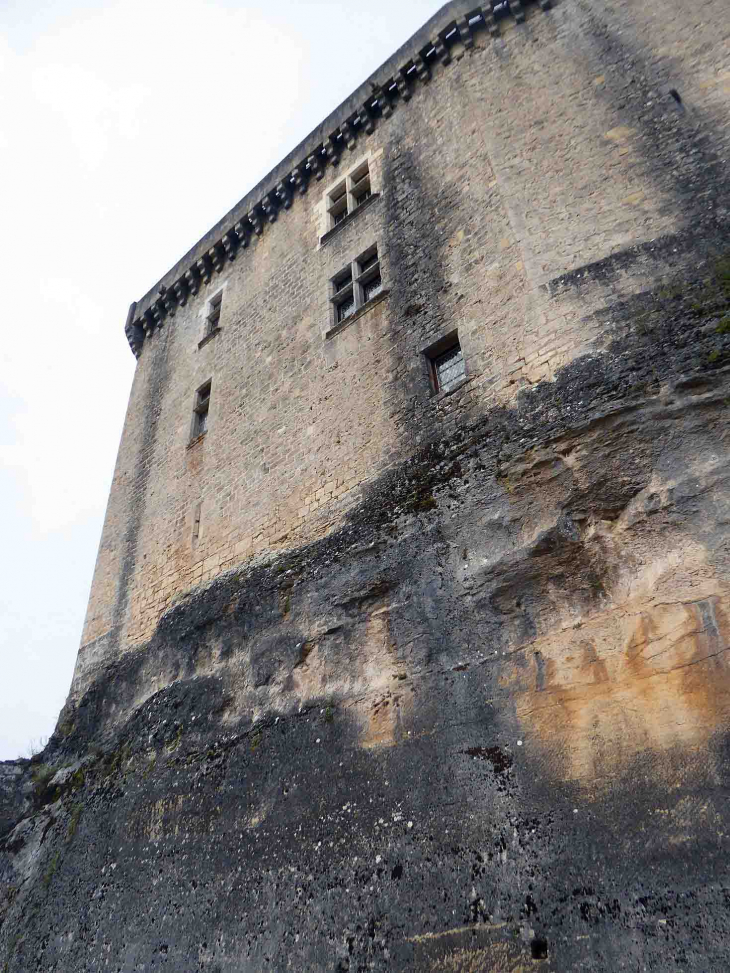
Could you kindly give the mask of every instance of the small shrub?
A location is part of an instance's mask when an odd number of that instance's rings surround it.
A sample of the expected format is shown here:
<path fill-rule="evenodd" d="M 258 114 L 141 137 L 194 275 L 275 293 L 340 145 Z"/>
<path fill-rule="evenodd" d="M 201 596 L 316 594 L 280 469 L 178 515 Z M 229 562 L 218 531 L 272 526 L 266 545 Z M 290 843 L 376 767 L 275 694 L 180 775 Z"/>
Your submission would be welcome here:
<path fill-rule="evenodd" d="M 77 830 L 82 811 L 82 804 L 75 804 L 71 813 L 67 830 L 67 840 L 71 840 L 74 836 Z"/>
<path fill-rule="evenodd" d="M 716 333 L 721 335 L 730 333 L 730 314 L 728 314 L 720 321 L 716 329 Z"/>
<path fill-rule="evenodd" d="M 52 858 L 47 869 L 43 876 L 42 882 L 45 888 L 48 888 L 58 867 L 60 860 L 60 855 L 57 851 Z"/>
<path fill-rule="evenodd" d="M 57 788 L 53 787 L 50 783 L 57 770 L 51 766 L 46 764 L 39 764 L 32 769 L 33 790 L 34 800 L 37 807 L 42 807 L 53 802 L 56 798 L 56 794 Z"/>

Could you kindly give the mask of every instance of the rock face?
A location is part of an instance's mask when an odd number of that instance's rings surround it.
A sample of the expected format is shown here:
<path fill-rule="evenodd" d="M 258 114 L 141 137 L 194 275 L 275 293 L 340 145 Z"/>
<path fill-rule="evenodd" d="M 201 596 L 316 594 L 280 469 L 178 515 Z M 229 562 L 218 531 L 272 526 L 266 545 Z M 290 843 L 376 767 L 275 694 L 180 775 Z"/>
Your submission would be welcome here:
<path fill-rule="evenodd" d="M 495 59 L 526 113 L 528 80 L 575 153 L 560 118 L 586 97 L 601 99 L 600 132 L 584 129 L 586 150 L 632 158 L 645 183 L 646 207 L 625 232 L 615 212 L 599 214 L 611 191 L 568 169 L 559 190 L 581 233 L 547 201 L 550 233 L 540 231 L 540 209 L 527 204 L 531 146 L 552 136 L 536 122 L 513 134 L 500 114 L 485 135 L 497 175 L 491 183 L 519 260 L 500 270 L 495 229 L 464 188 L 458 147 L 427 155 L 408 107 L 394 116 L 404 137 L 386 144 L 370 171 L 382 175 L 382 196 L 362 216 L 378 227 L 391 292 L 371 311 L 371 356 L 393 355 L 377 417 L 382 438 L 374 473 L 296 522 L 292 534 L 190 587 L 190 539 L 176 546 L 167 611 L 147 597 L 151 560 L 164 570 L 165 517 L 179 516 L 158 486 L 177 462 L 174 411 L 194 366 L 178 361 L 191 302 L 159 333 L 134 334 L 140 369 L 133 394 L 146 408 L 123 447 L 97 573 L 96 602 L 74 688 L 47 750 L 31 761 L 0 765 L 0 972 L 5 973 L 259 973 L 263 971 L 470 973 L 658 971 L 720 973 L 730 968 L 730 888 L 727 877 L 730 698 L 730 431 L 730 256 L 728 252 L 726 137 L 719 111 L 728 74 L 708 69 L 730 28 L 724 5 L 668 3 L 672 17 L 614 0 L 600 12 L 577 0 L 513 27 L 523 55 L 555 61 L 547 44 L 574 54 L 564 79 L 589 78 L 576 100 L 539 86 L 507 43 L 497 40 Z M 433 405 L 412 362 L 415 350 L 458 322 L 464 336 L 465 306 L 473 319 L 471 385 Z M 472 109 L 454 90 L 478 101 L 487 50 L 478 38 L 453 58 L 464 84 L 447 90 L 434 69 L 429 96 L 434 127 Z M 680 96 L 658 104 L 654 96 L 679 68 L 708 98 L 704 117 Z M 580 332 L 568 348 L 554 327 L 549 361 L 540 363 L 538 317 L 558 313 Z M 356 357 L 321 338 L 333 396 Z M 501 370 L 491 377 L 487 343 L 499 304 Z M 250 267 L 274 252 L 285 214 L 256 248 Z M 211 424 L 208 457 L 186 479 L 210 473 L 216 442 Z M 511 335 L 529 318 L 537 330 L 520 344 Z M 617 29 L 633 10 L 643 33 Z M 306 211 L 288 224 L 307 237 Z M 391 420 L 398 448 L 384 455 Z M 681 23 L 693 58 L 683 58 Z"/>
<path fill-rule="evenodd" d="M 729 338 L 697 320 L 681 295 L 647 334 L 620 328 L 610 346 L 448 440 L 431 446 L 376 484 L 345 528 L 315 545 L 221 579 L 168 612 L 144 652 L 123 657 L 63 718 L 46 760 L 71 766 L 50 781 L 36 770 L 36 810 L 5 837 L 1 861 L 6 890 L 0 952 L 8 971 L 53 970 L 494 970 L 727 969 L 728 718 L 728 565 L 730 526 L 727 407 L 730 369 L 720 364 Z"/>

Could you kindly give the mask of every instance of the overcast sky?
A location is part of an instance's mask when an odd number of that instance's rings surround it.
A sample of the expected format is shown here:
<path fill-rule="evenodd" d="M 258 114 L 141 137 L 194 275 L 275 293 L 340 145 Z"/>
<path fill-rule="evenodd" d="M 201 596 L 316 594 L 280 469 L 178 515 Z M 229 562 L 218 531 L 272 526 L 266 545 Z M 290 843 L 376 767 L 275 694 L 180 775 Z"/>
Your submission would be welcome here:
<path fill-rule="evenodd" d="M 440 0 L 314 0 L 206 0 L 0 0 L 0 280 L 2 284 L 0 366 L 0 493 L 3 529 L 0 595 L 0 760 L 27 755 L 33 742 L 49 736 L 67 694 L 81 630 L 109 486 L 135 362 L 122 331 L 129 303 L 140 296 L 269 170 L 442 5 Z"/>

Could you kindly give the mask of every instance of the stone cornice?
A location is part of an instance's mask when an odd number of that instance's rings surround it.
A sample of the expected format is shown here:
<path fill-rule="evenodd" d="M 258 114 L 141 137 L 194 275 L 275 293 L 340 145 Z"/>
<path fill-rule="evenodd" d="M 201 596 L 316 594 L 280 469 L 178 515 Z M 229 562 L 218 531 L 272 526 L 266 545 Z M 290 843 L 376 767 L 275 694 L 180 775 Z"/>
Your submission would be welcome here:
<path fill-rule="evenodd" d="M 534 4 L 547 11 L 554 0 L 496 0 L 476 5 L 466 0 L 454 0 L 448 3 L 276 167 L 192 248 L 144 297 L 130 306 L 125 331 L 132 351 L 139 358 L 146 336 L 163 325 L 213 274 L 220 273 L 227 262 L 231 262 L 273 223 L 290 209 L 298 195 L 305 195 L 312 180 L 322 180 L 328 167 L 336 166 L 346 152 L 351 151 L 402 103 L 407 102 L 416 86 L 429 83 L 434 66 L 450 64 L 453 46 L 472 47 L 475 33 L 486 31 L 493 37 L 500 37 L 500 22 L 508 17 L 523 23 L 525 4 Z"/>

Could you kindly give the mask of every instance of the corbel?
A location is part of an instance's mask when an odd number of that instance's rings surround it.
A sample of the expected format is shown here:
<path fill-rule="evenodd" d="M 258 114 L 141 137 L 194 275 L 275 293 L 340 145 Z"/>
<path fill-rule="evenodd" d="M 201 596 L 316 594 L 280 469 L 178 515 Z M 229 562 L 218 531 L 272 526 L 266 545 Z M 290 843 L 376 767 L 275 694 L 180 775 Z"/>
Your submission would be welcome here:
<path fill-rule="evenodd" d="M 257 236 L 261 236 L 263 230 L 263 226 L 259 206 L 257 205 L 248 213 L 248 218 L 253 228 L 254 232 Z"/>
<path fill-rule="evenodd" d="M 451 61 L 451 55 L 448 46 L 439 35 L 434 42 L 431 43 L 434 48 L 437 56 L 443 65 L 448 65 Z"/>
<path fill-rule="evenodd" d="M 148 308 L 143 312 L 142 321 L 142 327 L 146 337 L 148 335 L 155 329 L 155 318 L 152 309 Z"/>
<path fill-rule="evenodd" d="M 304 165 L 296 167 L 292 172 L 292 178 L 295 186 L 300 194 L 303 195 L 306 193 L 308 180 L 307 177 L 307 171 Z"/>
<path fill-rule="evenodd" d="M 343 136 L 343 138 L 347 146 L 348 150 L 352 151 L 356 145 L 356 137 L 351 125 L 345 120 L 340 126 L 340 130 Z"/>
<path fill-rule="evenodd" d="M 327 160 L 332 166 L 337 166 L 340 160 L 339 148 L 334 139 L 330 135 L 323 143 Z"/>
<path fill-rule="evenodd" d="M 552 8 L 552 0 L 539 0 L 539 5 L 544 12 Z"/>
<path fill-rule="evenodd" d="M 136 324 L 129 323 L 125 325 L 125 333 L 131 349 L 136 358 L 140 358 L 144 337 L 144 333 L 142 327 Z"/>
<path fill-rule="evenodd" d="M 237 235 L 234 230 L 230 230 L 223 236 L 221 241 L 226 255 L 229 261 L 233 262 L 236 256 L 238 240 Z"/>
<path fill-rule="evenodd" d="M 208 250 L 208 256 L 217 274 L 221 271 L 224 264 L 225 257 L 225 253 L 220 244 L 216 244 Z"/>
<path fill-rule="evenodd" d="M 237 236 L 240 247 L 245 248 L 248 246 L 250 233 L 252 228 L 250 222 L 246 219 L 237 222 L 234 226 L 233 231 Z"/>
<path fill-rule="evenodd" d="M 382 87 L 378 86 L 373 88 L 373 95 L 377 100 L 384 118 L 388 118 L 393 114 L 393 109 L 389 99 Z"/>
<path fill-rule="evenodd" d="M 261 205 L 263 210 L 269 223 L 273 224 L 276 220 L 278 210 L 276 198 L 273 193 L 268 193 L 262 198 Z"/>
<path fill-rule="evenodd" d="M 154 323 L 158 328 L 163 326 L 166 311 L 164 301 L 159 297 L 154 303 L 151 308 Z"/>
<path fill-rule="evenodd" d="M 364 130 L 368 134 L 373 134 L 375 126 L 373 118 L 370 114 L 367 104 L 363 104 L 360 110 L 359 115 L 360 123 Z"/>
<path fill-rule="evenodd" d="M 196 264 L 196 266 L 191 268 L 185 272 L 185 281 L 189 292 L 195 295 L 198 293 L 199 287 L 199 271 Z"/>
<path fill-rule="evenodd" d="M 500 29 L 493 10 L 492 3 L 490 2 L 483 7 L 482 12 L 483 18 L 488 31 L 492 37 L 496 37 L 500 36 Z"/>
<path fill-rule="evenodd" d="M 411 96 L 410 88 L 408 82 L 406 73 L 404 69 L 401 69 L 398 73 L 395 78 L 399 94 L 404 101 L 408 101 Z"/>
<path fill-rule="evenodd" d="M 210 259 L 208 255 L 205 255 L 196 261 L 196 267 L 198 272 L 199 278 L 206 284 L 210 281 L 212 273 L 212 267 Z"/>
<path fill-rule="evenodd" d="M 317 180 L 322 180 L 324 173 L 322 165 L 322 159 L 319 151 L 317 151 L 309 156 L 307 160 L 310 170 L 315 176 Z"/>
<path fill-rule="evenodd" d="M 185 306 L 188 294 L 188 286 L 186 280 L 186 274 L 174 283 L 174 289 L 175 297 L 180 306 Z"/>
<path fill-rule="evenodd" d="M 525 20 L 525 14 L 524 9 L 520 0 L 508 0 L 508 5 L 517 23 L 523 23 Z"/>
<path fill-rule="evenodd" d="M 158 289 L 159 298 L 166 314 L 168 314 L 172 317 L 174 317 L 176 309 L 176 302 L 172 292 L 168 291 L 167 287 L 163 285 Z"/>
<path fill-rule="evenodd" d="M 430 70 L 428 66 L 421 55 L 416 55 L 414 58 L 414 63 L 418 77 L 422 83 L 428 83 L 431 78 Z"/>
<path fill-rule="evenodd" d="M 473 39 L 471 27 L 468 16 L 464 16 L 457 22 L 457 26 L 461 42 L 465 49 L 473 48 Z"/>
<path fill-rule="evenodd" d="M 276 192 L 279 202 L 285 209 L 289 209 L 292 204 L 291 186 L 288 180 L 282 180 L 276 187 Z"/>

